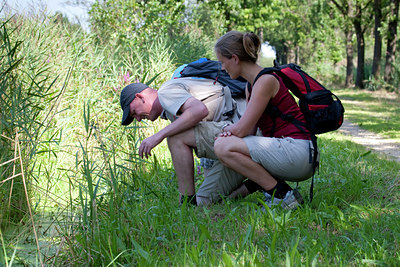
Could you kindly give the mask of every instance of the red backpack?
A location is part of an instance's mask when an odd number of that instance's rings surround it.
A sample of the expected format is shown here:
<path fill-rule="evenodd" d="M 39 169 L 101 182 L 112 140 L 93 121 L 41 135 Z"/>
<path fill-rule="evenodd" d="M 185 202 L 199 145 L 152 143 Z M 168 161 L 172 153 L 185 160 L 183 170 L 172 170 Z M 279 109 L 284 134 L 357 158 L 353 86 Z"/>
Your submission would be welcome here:
<path fill-rule="evenodd" d="M 290 120 L 298 127 L 305 127 L 313 134 L 320 134 L 336 130 L 342 125 L 344 116 L 344 108 L 338 97 L 301 69 L 298 65 L 290 64 L 279 66 L 275 62 L 275 67 L 266 68 L 258 74 L 254 82 L 262 75 L 265 74 L 275 73 L 281 77 L 285 85 L 299 100 L 299 106 L 306 119 L 306 124 L 295 120 Z M 289 118 L 274 107 L 272 109 L 275 116 L 278 116 L 285 120 L 289 120 Z"/>

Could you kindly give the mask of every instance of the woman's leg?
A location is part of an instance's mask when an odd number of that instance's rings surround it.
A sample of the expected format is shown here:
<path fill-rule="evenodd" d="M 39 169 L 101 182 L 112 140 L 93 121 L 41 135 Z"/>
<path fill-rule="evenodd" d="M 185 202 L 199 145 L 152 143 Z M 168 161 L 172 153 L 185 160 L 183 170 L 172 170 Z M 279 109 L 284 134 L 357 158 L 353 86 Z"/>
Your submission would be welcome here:
<path fill-rule="evenodd" d="M 277 185 L 277 181 L 267 171 L 264 167 L 252 160 L 247 146 L 244 140 L 235 136 L 228 137 L 220 137 L 215 141 L 214 145 L 214 149 L 215 153 L 222 163 L 232 169 L 253 181 L 257 183 L 267 191 L 272 190 Z"/>
<path fill-rule="evenodd" d="M 243 139 L 233 136 L 228 137 L 221 137 L 216 140 L 214 144 L 214 149 L 215 153 L 222 163 L 239 173 L 247 177 L 254 182 L 263 187 L 266 192 L 266 204 L 270 207 L 273 205 L 279 205 L 286 209 L 293 209 L 300 205 L 304 202 L 302 196 L 296 189 L 292 189 L 286 182 L 280 179 L 275 179 L 263 166 L 252 159 L 248 146 L 252 147 L 252 156 L 258 149 L 258 156 L 260 160 L 265 161 L 261 164 L 268 162 L 267 166 L 272 164 L 276 169 L 277 173 L 286 169 L 282 167 L 287 165 L 292 172 L 294 168 L 288 153 L 292 153 L 292 150 L 282 152 L 278 152 L 282 147 L 281 140 L 271 139 L 264 139 L 264 145 L 256 140 Z M 294 165 L 296 169 L 299 166 Z"/>

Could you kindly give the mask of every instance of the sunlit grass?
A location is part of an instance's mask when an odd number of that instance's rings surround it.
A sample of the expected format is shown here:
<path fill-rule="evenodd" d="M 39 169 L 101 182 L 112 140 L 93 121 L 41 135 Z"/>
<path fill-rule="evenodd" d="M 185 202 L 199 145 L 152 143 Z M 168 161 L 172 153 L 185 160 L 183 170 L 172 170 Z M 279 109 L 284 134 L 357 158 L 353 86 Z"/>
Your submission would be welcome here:
<path fill-rule="evenodd" d="M 336 90 L 334 93 L 340 97 L 345 108 L 345 118 L 359 125 L 360 127 L 373 132 L 381 134 L 386 137 L 396 139 L 400 141 L 400 98 L 398 94 L 381 91 L 351 90 L 341 89 L 343 90 Z"/>

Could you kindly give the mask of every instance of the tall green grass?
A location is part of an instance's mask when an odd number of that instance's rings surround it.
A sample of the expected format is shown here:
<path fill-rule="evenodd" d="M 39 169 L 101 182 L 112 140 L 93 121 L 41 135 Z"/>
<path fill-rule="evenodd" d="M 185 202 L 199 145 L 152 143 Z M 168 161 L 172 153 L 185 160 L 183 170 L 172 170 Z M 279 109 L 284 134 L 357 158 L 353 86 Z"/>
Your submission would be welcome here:
<path fill-rule="evenodd" d="M 258 193 L 238 201 L 228 201 L 206 208 L 196 208 L 187 204 L 179 205 L 176 179 L 165 141 L 157 147 L 152 158 L 145 160 L 138 158 L 137 148 L 143 138 L 166 126 L 166 121 L 134 123 L 128 127 L 120 127 L 119 93 L 124 86 L 137 79 L 156 87 L 169 78 L 176 64 L 201 57 L 209 44 L 201 45 L 203 40 L 183 37 L 187 42 L 178 43 L 165 38 L 149 43 L 146 50 L 138 50 L 133 47 L 125 54 L 126 48 L 96 46 L 88 34 L 48 17 L 27 17 L 15 16 L 3 26 L 10 37 L 9 47 L 16 47 L 12 57 L 2 42 L 2 60 L 12 58 L 19 67 L 7 72 L 1 69 L 1 82 L 20 81 L 2 87 L 1 133 L 10 139 L 3 138 L 0 144 L 6 153 L 1 153 L 1 163 L 14 157 L 13 138 L 18 128 L 26 138 L 20 142 L 24 147 L 30 199 L 34 213 L 41 254 L 37 252 L 30 218 L 25 208 L 18 208 L 16 204 L 9 211 L 2 205 L 0 211 L 19 212 L 18 220 L 12 220 L 10 215 L 2 216 L 0 263 L 5 264 L 40 265 L 40 259 L 47 265 L 62 266 L 66 265 L 103 266 L 138 265 L 200 265 L 253 266 L 310 265 L 314 266 L 349 265 L 399 265 L 399 253 L 399 164 L 382 159 L 336 134 L 324 134 L 319 140 L 322 154 L 320 171 L 316 178 L 314 201 L 291 213 L 277 209 L 261 212 L 262 200 Z M 10 186 L 8 182 L 0 185 L 2 196 L 9 196 Z M 14 191 L 11 196 L 13 201 L 24 203 L 21 188 L 18 196 Z M 310 187 L 308 181 L 300 184 L 300 191 L 306 196 Z M 28 121 L 12 124 L 13 113 Z M 18 88 L 20 97 L 10 97 L 9 88 Z M 10 175 L 11 169 L 4 164 L 1 178 Z M 202 173 L 196 173 L 196 186 L 202 182 Z M 7 100 L 19 101 L 11 106 Z"/>
<path fill-rule="evenodd" d="M 0 31 L 1 42 L 0 99 L 1 139 L 0 144 L 3 152 L 0 158 L 1 162 L 10 162 L 2 165 L 0 170 L 4 179 L 21 174 L 24 170 L 29 175 L 32 171 L 36 163 L 34 156 L 41 145 L 41 138 L 48 128 L 50 123 L 50 119 L 54 112 L 50 109 L 45 110 L 47 106 L 53 106 L 59 98 L 59 94 L 53 90 L 52 86 L 58 77 L 51 77 L 49 67 L 41 58 L 43 53 L 47 50 L 33 50 L 25 49 L 24 54 L 20 53 L 24 48 L 24 43 L 18 39 L 19 30 L 15 27 L 9 27 L 15 18 L 2 22 Z M 8 203 L 1 214 L 6 218 L 1 218 L 0 226 L 4 226 L 9 221 L 18 222 L 25 211 L 27 203 L 23 193 L 24 189 L 21 185 L 21 175 L 16 178 L 3 183 L 1 197 L 2 203 Z M 18 160 L 17 146 L 16 141 L 22 148 L 21 160 Z"/>
<path fill-rule="evenodd" d="M 172 61 L 179 62 L 169 49 L 171 44 L 162 39 L 149 43 L 148 50 L 136 51 L 134 47 L 128 49 L 129 53 L 121 54 L 118 47 L 98 47 L 93 45 L 92 36 L 51 17 L 43 16 L 26 17 L 15 15 L 2 23 L 1 63 L 1 147 L 5 152 L 1 154 L 2 180 L 13 175 L 13 168 L 21 169 L 21 166 L 5 163 L 15 157 L 13 142 L 16 132 L 23 134 L 23 160 L 29 187 L 28 192 L 42 236 L 40 241 L 45 247 L 54 245 L 47 241 L 46 233 L 52 233 L 52 239 L 60 234 L 67 236 L 72 226 L 77 222 L 89 224 L 97 220 L 97 196 L 111 202 L 119 191 L 119 184 L 138 189 L 135 180 L 142 179 L 134 173 L 146 168 L 147 163 L 138 158 L 136 148 L 143 134 L 147 135 L 162 127 L 165 123 L 149 127 L 144 123 L 136 123 L 127 128 L 120 126 L 121 113 L 119 105 L 119 93 L 124 86 L 138 79 L 156 87 L 169 78 L 174 68 Z M 17 177 L 1 184 L 1 199 L 3 204 L 11 201 L 10 209 L 6 204 L 1 206 L 1 225 L 4 230 L 3 234 L 8 242 L 7 251 L 16 251 L 16 257 L 20 260 L 29 253 L 17 249 L 30 230 L 21 232 L 17 226 L 30 217 L 27 211 L 21 180 Z M 169 161 L 168 155 L 164 155 L 165 150 L 151 161 Z M 145 184 L 150 189 L 152 184 Z M 86 211 L 92 212 L 88 217 Z"/>

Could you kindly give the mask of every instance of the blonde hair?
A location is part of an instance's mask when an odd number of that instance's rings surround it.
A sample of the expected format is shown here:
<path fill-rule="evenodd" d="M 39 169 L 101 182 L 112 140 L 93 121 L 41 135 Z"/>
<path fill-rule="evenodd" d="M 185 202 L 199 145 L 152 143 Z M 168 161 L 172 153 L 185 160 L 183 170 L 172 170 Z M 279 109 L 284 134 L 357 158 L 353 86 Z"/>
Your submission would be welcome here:
<path fill-rule="evenodd" d="M 233 54 L 237 55 L 240 60 L 245 61 L 250 61 L 256 63 L 261 46 L 261 42 L 259 38 L 256 34 L 249 32 L 244 33 L 236 31 L 230 31 L 218 39 L 215 45 L 214 50 L 221 55 L 229 59 L 232 58 Z"/>

